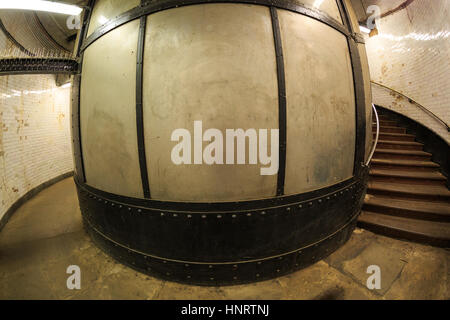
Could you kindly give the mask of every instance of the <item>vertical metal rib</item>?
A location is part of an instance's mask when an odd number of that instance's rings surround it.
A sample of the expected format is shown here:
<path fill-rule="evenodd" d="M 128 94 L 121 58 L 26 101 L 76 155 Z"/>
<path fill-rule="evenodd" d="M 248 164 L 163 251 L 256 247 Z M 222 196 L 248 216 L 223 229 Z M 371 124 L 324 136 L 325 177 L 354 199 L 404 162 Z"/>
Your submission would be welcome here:
<path fill-rule="evenodd" d="M 347 27 L 351 34 L 348 38 L 348 43 L 352 68 L 354 85 L 355 101 L 356 107 L 355 112 L 356 130 L 354 166 L 353 175 L 360 175 L 362 171 L 365 161 L 366 128 L 366 102 L 364 86 L 364 80 L 361 61 L 357 43 L 353 37 L 354 34 L 359 32 L 359 30 L 354 30 L 350 21 L 347 5 L 345 0 L 338 0 L 338 6 L 345 25 Z"/>
<path fill-rule="evenodd" d="M 274 38 L 276 58 L 278 87 L 279 111 L 279 167 L 277 181 L 277 196 L 280 196 L 284 194 L 285 181 L 286 153 L 287 124 L 286 111 L 286 98 L 285 75 L 283 53 L 279 23 L 277 11 L 276 7 L 270 7 L 271 18 Z"/>
<path fill-rule="evenodd" d="M 148 173 L 146 159 L 144 132 L 143 107 L 142 100 L 143 72 L 143 59 L 145 35 L 146 23 L 146 16 L 140 17 L 140 23 L 138 39 L 137 54 L 136 77 L 136 115 L 137 135 L 138 151 L 142 185 L 143 189 L 143 193 L 145 198 L 150 198 L 150 190 L 148 178 Z"/>
<path fill-rule="evenodd" d="M 83 16 L 83 21 L 78 45 L 76 53 L 76 57 L 79 58 L 79 74 L 74 77 L 72 91 L 72 111 L 72 126 L 73 144 L 76 179 L 81 182 L 86 182 L 84 163 L 83 158 L 81 128 L 81 119 L 80 115 L 81 107 L 81 73 L 84 51 L 80 58 L 80 49 L 86 36 L 87 29 L 93 8 L 94 0 L 91 0 Z"/>

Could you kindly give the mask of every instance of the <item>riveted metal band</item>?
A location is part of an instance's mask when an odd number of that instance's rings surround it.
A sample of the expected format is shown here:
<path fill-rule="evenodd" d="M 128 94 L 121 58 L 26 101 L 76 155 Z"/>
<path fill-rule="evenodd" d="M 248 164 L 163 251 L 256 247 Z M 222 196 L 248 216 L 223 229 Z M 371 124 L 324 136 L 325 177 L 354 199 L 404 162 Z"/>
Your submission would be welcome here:
<path fill-rule="evenodd" d="M 0 59 L 0 75 L 34 74 L 73 74 L 77 72 L 78 68 L 78 64 L 76 60 L 72 59 L 63 59 L 55 58 L 57 59 L 41 58 L 9 58 L 5 59 Z"/>
<path fill-rule="evenodd" d="M 334 233 L 314 243 L 280 255 L 240 262 L 231 261 L 227 263 L 200 263 L 168 259 L 146 254 L 125 246 L 109 238 L 94 228 L 87 219 L 83 219 L 85 228 L 95 243 L 107 253 L 118 261 L 139 271 L 166 280 L 199 285 L 232 285 L 265 280 L 284 275 L 306 267 L 326 257 L 345 243 L 350 237 L 352 232 L 356 225 L 357 213 L 349 221 Z"/>
<path fill-rule="evenodd" d="M 131 254 L 119 260 L 130 263 L 137 259 L 148 259 L 157 265 L 161 263 L 171 261 L 181 268 L 181 264 L 195 264 L 201 266 L 198 271 L 192 270 L 192 283 L 199 283 L 202 276 L 201 271 L 205 264 L 218 265 L 243 264 L 287 256 L 298 250 L 324 242 L 329 237 L 345 227 L 359 212 L 364 198 L 367 172 L 364 176 L 349 180 L 345 184 L 302 195 L 283 197 L 278 205 L 270 202 L 266 199 L 241 202 L 208 204 L 203 203 L 164 202 L 155 200 L 137 199 L 108 194 L 76 181 L 83 219 L 95 238 L 102 238 L 103 246 L 112 251 L 112 246 Z M 334 251 L 325 245 L 313 250 L 317 256 Z M 282 266 L 286 272 L 293 271 L 292 265 Z M 241 275 L 240 281 L 254 281 Z M 312 262 L 303 260 L 300 265 Z M 185 281 L 180 276 L 176 281 Z M 272 276 L 280 275 L 273 271 Z"/>
<path fill-rule="evenodd" d="M 284 193 L 286 161 L 286 143 L 287 135 L 286 100 L 286 92 L 285 79 L 284 62 L 281 35 L 277 10 L 275 7 L 270 7 L 272 26 L 274 38 L 275 49 L 277 70 L 278 92 L 278 98 L 279 108 L 278 112 L 279 130 L 279 168 L 277 178 L 277 196 L 282 196 Z"/>
<path fill-rule="evenodd" d="M 90 45 L 105 34 L 126 23 L 144 16 L 160 11 L 178 7 L 197 4 L 216 3 L 235 3 L 261 5 L 283 9 L 295 12 L 307 16 L 324 23 L 347 36 L 351 35 L 350 34 L 349 30 L 342 24 L 324 12 L 308 6 L 292 2 L 288 0 L 159 0 L 145 3 L 121 14 L 100 27 L 91 34 L 83 43 L 81 49 L 83 51 Z"/>

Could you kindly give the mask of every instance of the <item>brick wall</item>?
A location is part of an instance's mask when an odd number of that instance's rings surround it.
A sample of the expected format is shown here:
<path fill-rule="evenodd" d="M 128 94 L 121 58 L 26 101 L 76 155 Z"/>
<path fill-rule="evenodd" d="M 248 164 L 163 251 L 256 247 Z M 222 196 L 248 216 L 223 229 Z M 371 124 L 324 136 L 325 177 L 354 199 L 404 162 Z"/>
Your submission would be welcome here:
<path fill-rule="evenodd" d="M 372 79 L 404 94 L 427 108 L 446 122 L 450 124 L 450 18 L 450 0 L 416 0 L 405 9 L 399 11 L 380 20 L 378 27 L 379 35 L 365 39 Z M 450 142 L 450 135 L 442 124 L 435 120 L 426 112 L 380 87 L 373 85 L 373 96 L 374 102 L 403 114 L 426 126 L 438 134 L 446 141 Z"/>
<path fill-rule="evenodd" d="M 0 76 L 0 219 L 13 203 L 33 188 L 58 176 L 73 170 L 73 163 L 71 154 L 70 131 L 70 86 L 66 85 L 59 87 L 55 85 L 55 75 L 12 75 L 8 76 Z"/>

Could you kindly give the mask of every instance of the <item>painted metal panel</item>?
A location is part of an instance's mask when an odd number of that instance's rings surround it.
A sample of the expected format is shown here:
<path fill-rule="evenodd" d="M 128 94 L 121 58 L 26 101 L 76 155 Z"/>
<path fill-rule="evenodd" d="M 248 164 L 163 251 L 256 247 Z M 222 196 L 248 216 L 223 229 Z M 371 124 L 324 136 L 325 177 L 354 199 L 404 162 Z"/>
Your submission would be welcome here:
<path fill-rule="evenodd" d="M 152 198 L 163 200 L 192 201 L 226 201 L 256 199 L 274 196 L 276 192 L 277 175 L 265 176 L 260 175 L 261 165 L 175 165 L 171 160 L 171 150 L 177 143 L 171 141 L 172 131 L 179 128 L 188 129 L 193 136 L 193 121 L 203 120 L 203 130 L 216 127 L 225 135 L 225 129 L 278 129 L 278 99 L 276 61 L 270 13 L 268 7 L 240 4 L 205 4 L 167 10 L 149 16 L 147 26 L 144 59 L 144 90 L 143 95 L 145 140 Z"/>
<path fill-rule="evenodd" d="M 89 25 L 87 36 L 91 34 L 99 27 L 107 22 L 111 19 L 126 11 L 135 7 L 140 4 L 140 0 L 96 0 L 93 10 Z"/>
<path fill-rule="evenodd" d="M 352 176 L 355 150 L 355 100 L 351 61 L 346 37 L 333 29 L 313 19 L 284 10 L 279 10 L 279 15 L 286 71 L 287 123 L 287 149 L 285 194 L 294 194 L 322 188 L 342 181 Z"/>
<path fill-rule="evenodd" d="M 103 190 L 122 195 L 138 197 L 143 197 L 138 156 L 136 120 L 136 54 L 139 24 L 138 19 L 121 27 L 104 36 L 87 49 L 84 54 L 82 80 L 81 78 L 80 107 L 81 137 L 86 180 L 87 184 Z"/>

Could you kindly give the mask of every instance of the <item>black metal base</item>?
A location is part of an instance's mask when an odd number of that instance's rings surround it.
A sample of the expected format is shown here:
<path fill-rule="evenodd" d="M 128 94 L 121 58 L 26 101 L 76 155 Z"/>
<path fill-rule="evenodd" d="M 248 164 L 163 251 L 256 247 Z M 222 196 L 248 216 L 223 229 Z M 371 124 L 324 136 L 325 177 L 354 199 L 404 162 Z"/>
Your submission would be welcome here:
<path fill-rule="evenodd" d="M 356 224 L 366 190 L 367 167 L 360 178 L 354 178 L 334 186 L 304 194 L 252 201 L 225 203 L 192 203 L 170 202 L 131 198 L 110 194 L 93 188 L 77 181 L 77 186 L 81 209 L 86 229 L 96 244 L 115 259 L 139 271 L 161 278 L 173 281 L 201 285 L 229 285 L 269 279 L 301 269 L 326 257 L 348 240 Z"/>

